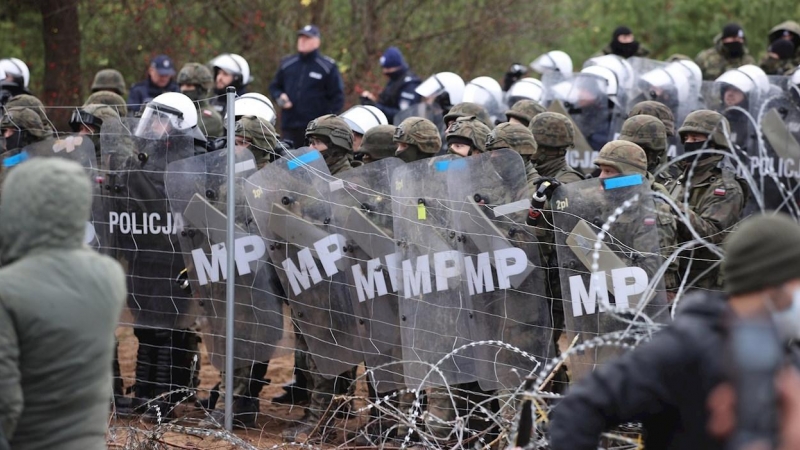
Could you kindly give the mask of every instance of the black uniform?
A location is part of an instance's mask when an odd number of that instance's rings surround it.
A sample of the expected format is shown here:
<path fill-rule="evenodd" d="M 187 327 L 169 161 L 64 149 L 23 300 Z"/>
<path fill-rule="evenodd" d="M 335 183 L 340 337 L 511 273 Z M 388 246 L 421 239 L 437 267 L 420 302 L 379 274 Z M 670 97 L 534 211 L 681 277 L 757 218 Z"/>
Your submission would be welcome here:
<path fill-rule="evenodd" d="M 141 107 L 141 105 L 149 102 L 159 95 L 168 92 L 180 92 L 179 87 L 175 81 L 171 81 L 168 85 L 162 88 L 157 86 L 152 83 L 149 75 L 145 80 L 135 84 L 131 87 L 127 103 L 129 113 L 133 114 L 139 111 Z"/>
<path fill-rule="evenodd" d="M 374 103 L 364 97 L 361 98 L 363 104 L 369 104 L 375 106 L 383 112 L 387 118 L 388 122 L 392 124 L 395 114 L 411 105 L 420 101 L 420 96 L 414 91 L 421 83 L 421 79 L 408 69 L 404 68 L 390 74 L 389 81 L 379 96 L 377 102 Z"/>

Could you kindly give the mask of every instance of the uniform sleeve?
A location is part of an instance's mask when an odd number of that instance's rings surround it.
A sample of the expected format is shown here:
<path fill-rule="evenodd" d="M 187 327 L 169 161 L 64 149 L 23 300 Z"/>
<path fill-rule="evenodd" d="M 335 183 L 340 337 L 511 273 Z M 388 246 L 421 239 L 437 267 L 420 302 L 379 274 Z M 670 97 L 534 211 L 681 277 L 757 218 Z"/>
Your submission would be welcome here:
<path fill-rule="evenodd" d="M 385 114 L 389 123 L 392 123 L 395 115 L 404 109 L 411 105 L 419 102 L 421 98 L 415 91 L 416 87 L 421 83 L 409 82 L 403 86 L 398 95 L 398 107 L 395 107 L 379 103 L 375 105 L 377 107 Z"/>
<path fill-rule="evenodd" d="M 676 332 L 668 329 L 658 334 L 649 342 L 624 355 L 618 359 L 599 368 L 587 378 L 576 384 L 553 410 L 550 422 L 550 437 L 552 450 L 597 450 L 601 433 L 612 427 L 625 422 L 641 420 L 660 413 L 672 406 L 676 400 L 681 381 L 686 376 L 684 371 L 691 363 L 691 356 Z"/>
<path fill-rule="evenodd" d="M 143 101 L 142 91 L 138 85 L 134 85 L 129 92 L 129 96 L 127 104 L 129 113 L 134 113 L 138 111 Z"/>
<path fill-rule="evenodd" d="M 284 75 L 282 66 L 278 68 L 273 79 L 268 88 L 273 100 L 277 100 L 284 92 Z"/>
<path fill-rule="evenodd" d="M 334 63 L 329 75 L 327 78 L 326 95 L 329 111 L 331 113 L 338 114 L 343 109 L 344 103 L 344 86 L 342 78 L 337 65 Z"/>
<path fill-rule="evenodd" d="M 11 441 L 23 409 L 23 394 L 21 384 L 21 376 L 19 368 L 19 346 L 14 323 L 5 308 L 0 305 L 0 428 L 7 439 Z"/>
<path fill-rule="evenodd" d="M 712 185 L 693 212 L 688 208 L 683 209 L 695 231 L 702 237 L 715 244 L 722 243 L 727 233 L 739 220 L 744 203 L 744 196 L 738 183 Z M 683 220 L 677 220 L 678 235 L 683 243 L 693 239 L 691 231 Z"/>

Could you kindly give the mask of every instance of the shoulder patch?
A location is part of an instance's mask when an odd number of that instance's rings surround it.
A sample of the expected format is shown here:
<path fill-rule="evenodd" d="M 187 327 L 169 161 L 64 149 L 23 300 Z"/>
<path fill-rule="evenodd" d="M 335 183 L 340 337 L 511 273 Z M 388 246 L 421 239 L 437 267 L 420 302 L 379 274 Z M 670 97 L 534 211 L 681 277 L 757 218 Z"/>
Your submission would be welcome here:
<path fill-rule="evenodd" d="M 326 55 L 322 55 L 322 58 L 331 63 L 332 64 L 336 64 L 336 61 L 332 58 Z"/>
<path fill-rule="evenodd" d="M 282 70 L 292 65 L 298 61 L 299 61 L 299 56 L 297 55 L 292 55 L 285 57 L 281 63 L 280 69 Z"/>
<path fill-rule="evenodd" d="M 210 110 L 205 109 L 201 111 L 204 116 L 209 116 L 209 117 L 213 115 L 212 111 Z"/>
<path fill-rule="evenodd" d="M 322 68 L 326 75 L 330 73 L 335 63 L 333 60 L 325 56 L 321 56 L 323 57 L 317 57 L 316 60 L 317 64 Z"/>
<path fill-rule="evenodd" d="M 714 188 L 713 195 L 716 196 L 725 196 L 727 191 L 725 188 L 716 188 L 715 190 Z"/>

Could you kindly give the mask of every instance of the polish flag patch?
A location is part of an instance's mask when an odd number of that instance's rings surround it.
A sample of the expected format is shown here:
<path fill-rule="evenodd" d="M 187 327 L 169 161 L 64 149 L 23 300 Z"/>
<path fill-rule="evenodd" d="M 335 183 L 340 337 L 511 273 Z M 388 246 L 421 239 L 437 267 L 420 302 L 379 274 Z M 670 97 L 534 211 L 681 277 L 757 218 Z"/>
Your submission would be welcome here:
<path fill-rule="evenodd" d="M 655 218 L 651 217 L 647 217 L 643 219 L 643 223 L 644 225 L 649 226 L 655 225 L 656 222 Z"/>
<path fill-rule="evenodd" d="M 718 188 L 713 191 L 713 195 L 718 196 L 725 196 L 726 192 L 726 189 L 722 188 Z"/>
<path fill-rule="evenodd" d="M 212 116 L 212 112 L 209 110 L 204 110 L 202 111 L 203 115 L 208 116 Z"/>

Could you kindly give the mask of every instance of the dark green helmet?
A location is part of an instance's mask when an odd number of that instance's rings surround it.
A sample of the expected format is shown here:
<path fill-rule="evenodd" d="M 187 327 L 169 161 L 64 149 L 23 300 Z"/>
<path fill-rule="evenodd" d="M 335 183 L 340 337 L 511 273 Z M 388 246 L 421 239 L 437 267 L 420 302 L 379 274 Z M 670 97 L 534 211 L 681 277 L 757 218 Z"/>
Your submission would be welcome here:
<path fill-rule="evenodd" d="M 252 145 L 265 152 L 275 152 L 277 147 L 277 140 L 275 128 L 270 122 L 255 116 L 242 116 L 236 123 L 234 132 L 236 136 L 243 138 Z"/>
<path fill-rule="evenodd" d="M 459 117 L 474 116 L 488 127 L 491 129 L 494 125 L 488 113 L 484 107 L 475 103 L 467 102 L 463 102 L 453 106 L 450 110 L 444 117 L 445 124 L 454 121 Z"/>
<path fill-rule="evenodd" d="M 374 161 L 394 156 L 398 145 L 394 143 L 395 126 L 391 125 L 378 125 L 371 128 L 364 134 L 359 152 L 368 155 L 371 160 Z"/>
<path fill-rule="evenodd" d="M 446 135 L 446 140 L 448 144 L 457 143 L 461 143 L 469 145 L 474 149 L 481 152 L 485 151 L 487 137 L 492 129 L 487 126 L 475 116 L 458 117 L 448 128 Z"/>
<path fill-rule="evenodd" d="M 96 73 L 91 88 L 91 92 L 106 91 L 111 91 L 122 96 L 126 95 L 126 83 L 121 73 L 114 69 L 102 69 Z"/>
<path fill-rule="evenodd" d="M 211 90 L 214 84 L 214 79 L 211 72 L 207 66 L 197 63 L 186 63 L 177 75 L 177 83 L 180 85 L 186 84 L 195 86 L 202 91 L 201 95 L 207 95 Z"/>
<path fill-rule="evenodd" d="M 38 115 L 41 122 L 44 127 L 49 133 L 53 133 L 54 131 L 52 124 L 46 114 L 44 106 L 40 99 L 32 95 L 26 94 L 21 94 L 11 98 L 5 105 L 6 110 L 10 110 L 16 108 L 20 108 L 29 109 Z"/>
<path fill-rule="evenodd" d="M 666 129 L 667 136 L 675 136 L 675 121 L 674 116 L 670 108 L 660 102 L 654 101 L 645 101 L 637 104 L 632 108 L 628 115 L 628 118 L 640 115 L 644 115 L 656 117 L 658 119 L 663 123 Z"/>
<path fill-rule="evenodd" d="M 533 100 L 524 99 L 516 102 L 505 114 L 509 120 L 514 118 L 521 122 L 524 126 L 528 126 L 533 118 L 539 114 L 546 112 L 546 109 L 539 103 Z"/>
<path fill-rule="evenodd" d="M 486 142 L 486 150 L 490 151 L 502 148 L 510 148 L 522 155 L 531 155 L 535 153 L 537 149 L 537 144 L 531 131 L 525 126 L 521 124 L 511 123 L 503 123 L 498 125 L 488 134 Z"/>
<path fill-rule="evenodd" d="M 639 115 L 628 118 L 623 125 L 620 134 L 619 139 L 635 143 L 641 147 L 646 153 L 648 162 L 647 167 L 649 171 L 653 171 L 667 160 L 667 140 L 666 129 L 664 125 L 658 118 L 647 115 Z"/>
<path fill-rule="evenodd" d="M 344 120 L 334 114 L 329 114 L 317 118 L 308 123 L 305 134 L 306 138 L 313 137 L 321 137 L 333 146 L 351 153 L 353 152 L 353 134 L 350 128 Z"/>
<path fill-rule="evenodd" d="M 530 129 L 540 149 L 548 148 L 551 149 L 566 150 L 574 145 L 574 129 L 572 123 L 569 118 L 561 114 L 553 112 L 544 112 L 534 117 L 529 126 Z"/>
<path fill-rule="evenodd" d="M 613 167 L 621 174 L 633 174 L 637 173 L 646 176 L 647 174 L 647 159 L 644 150 L 640 147 L 632 142 L 620 140 L 616 140 L 608 143 L 603 146 L 594 162 L 595 165 L 605 165 Z"/>
<path fill-rule="evenodd" d="M 728 120 L 720 113 L 710 110 L 698 110 L 688 114 L 678 132 L 682 142 L 684 142 L 688 133 L 696 133 L 705 135 L 713 143 L 715 148 L 722 149 L 730 149 L 729 143 L 730 127 Z"/>
<path fill-rule="evenodd" d="M 22 131 L 26 131 L 37 140 L 43 140 L 52 136 L 52 132 L 44 126 L 38 114 L 30 108 L 15 107 L 13 108 L 8 108 L 0 121 L 0 130 L 10 129 L 14 129 Z"/>
<path fill-rule="evenodd" d="M 127 115 L 127 105 L 125 99 L 113 92 L 109 91 L 99 91 L 92 94 L 85 101 L 84 105 L 95 104 L 103 104 L 115 108 L 120 117 L 123 117 Z"/>
<path fill-rule="evenodd" d="M 403 143 L 415 146 L 424 153 L 429 154 L 435 154 L 441 149 L 442 143 L 439 131 L 435 124 L 429 120 L 417 117 L 409 117 L 401 122 L 394 132 L 393 139 L 393 143 Z"/>

